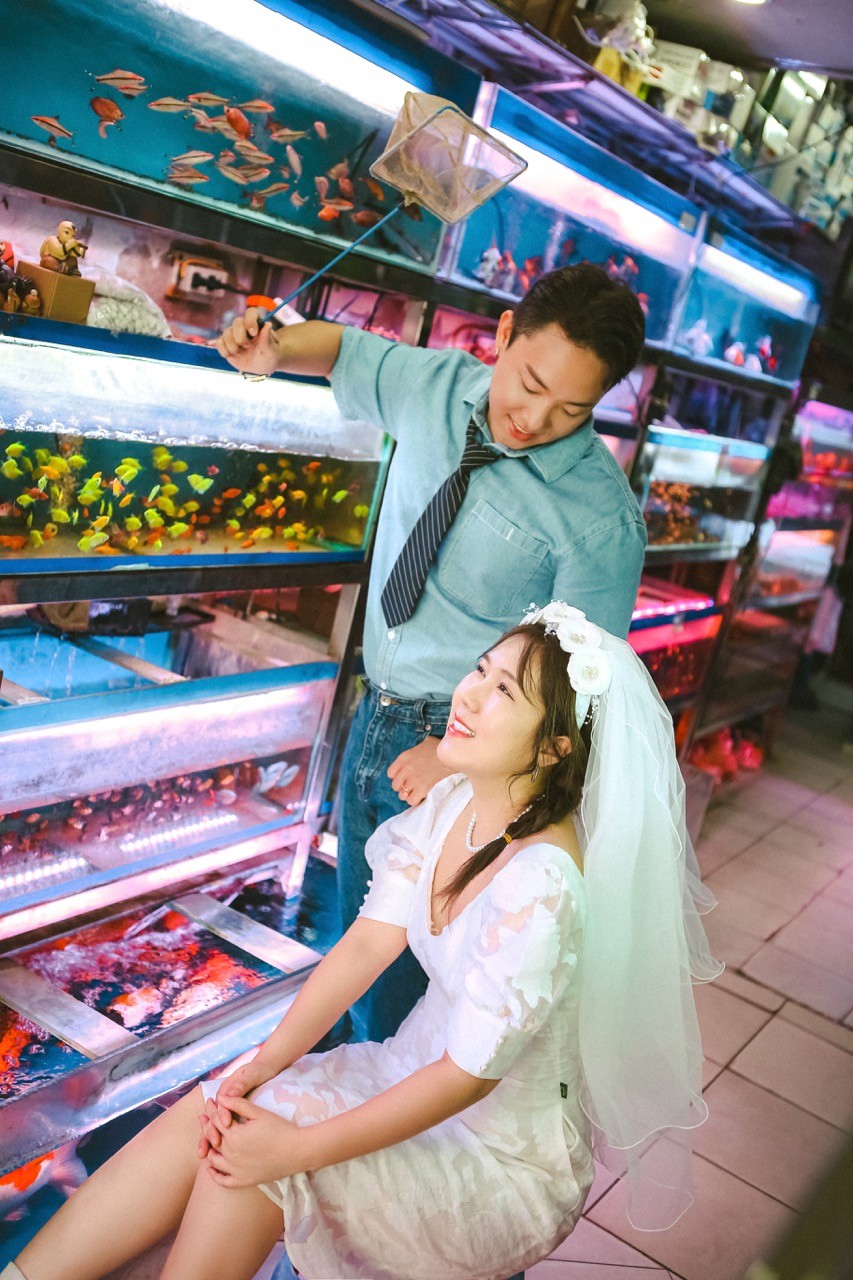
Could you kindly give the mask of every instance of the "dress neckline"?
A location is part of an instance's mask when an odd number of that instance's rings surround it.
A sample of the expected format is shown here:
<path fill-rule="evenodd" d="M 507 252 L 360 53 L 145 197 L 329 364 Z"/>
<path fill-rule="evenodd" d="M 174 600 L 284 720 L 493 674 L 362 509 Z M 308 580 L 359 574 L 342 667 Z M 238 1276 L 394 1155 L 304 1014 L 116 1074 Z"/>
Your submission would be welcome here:
<path fill-rule="evenodd" d="M 449 920 L 439 929 L 435 929 L 433 909 L 433 897 L 436 873 L 445 841 L 453 824 L 457 819 L 470 799 L 473 791 L 467 778 L 460 774 L 464 802 L 456 809 L 451 810 L 451 816 L 441 832 L 440 841 L 436 842 L 436 851 L 426 879 L 425 913 L 427 929 L 430 936 L 436 938 L 442 937 L 462 916 L 482 898 L 496 878 L 510 867 L 522 851 L 517 851 L 461 909 L 453 918 Z M 541 840 L 525 848 L 533 848 L 541 845 L 559 851 L 571 865 L 578 878 L 583 881 L 584 875 L 567 850 L 546 840 Z"/>

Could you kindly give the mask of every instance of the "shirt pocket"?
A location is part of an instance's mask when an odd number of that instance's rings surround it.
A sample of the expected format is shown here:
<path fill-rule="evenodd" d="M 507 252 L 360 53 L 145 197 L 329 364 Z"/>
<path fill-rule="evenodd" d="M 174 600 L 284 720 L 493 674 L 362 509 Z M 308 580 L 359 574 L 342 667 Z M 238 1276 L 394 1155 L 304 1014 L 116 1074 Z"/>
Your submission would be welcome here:
<path fill-rule="evenodd" d="M 549 546 L 518 527 L 483 499 L 478 499 L 472 509 L 454 523 L 438 556 L 438 581 L 443 592 L 475 616 L 503 621 L 515 614 L 534 597 L 548 591 L 554 578 L 549 566 Z"/>

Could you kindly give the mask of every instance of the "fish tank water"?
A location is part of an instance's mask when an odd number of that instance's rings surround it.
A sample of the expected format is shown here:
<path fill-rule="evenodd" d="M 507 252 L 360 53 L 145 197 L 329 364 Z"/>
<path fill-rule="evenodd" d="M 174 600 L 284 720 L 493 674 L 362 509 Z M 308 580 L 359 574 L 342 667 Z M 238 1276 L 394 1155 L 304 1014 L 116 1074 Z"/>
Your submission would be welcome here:
<path fill-rule="evenodd" d="M 636 294 L 645 313 L 649 340 L 664 339 L 673 305 L 685 278 L 699 217 L 697 208 L 539 111 L 497 89 L 487 125 L 491 132 L 528 162 L 528 169 L 452 233 L 449 277 L 457 283 L 478 286 L 507 299 L 519 299 L 541 276 L 552 269 L 589 260 L 604 267 L 613 278 L 623 280 Z"/>
<path fill-rule="evenodd" d="M 647 524 L 649 551 L 703 548 L 734 555 L 750 538 L 769 453 L 765 447 L 741 441 L 731 441 L 654 426 L 648 430 L 632 480 Z"/>
<path fill-rule="evenodd" d="M 853 481 L 853 410 L 814 400 L 802 404 L 796 415 L 793 435 L 800 443 L 803 450 L 803 472 L 814 479 Z"/>
<path fill-rule="evenodd" d="M 181 363 L 7 337 L 0 341 L 0 375 L 5 389 L 0 424 L 0 563 L 15 561 L 17 571 L 144 562 L 153 566 L 185 555 L 196 564 L 249 563 L 305 559 L 306 553 L 332 559 L 363 559 L 391 446 L 376 427 L 344 421 L 325 382 L 276 376 L 261 383 L 244 379 L 206 351 L 186 357 L 199 363 Z M 145 349 L 170 346 L 150 338 Z"/>
<path fill-rule="evenodd" d="M 683 305 L 674 322 L 672 340 L 674 349 L 700 359 L 791 385 L 798 379 L 819 311 L 819 289 L 817 279 L 801 267 L 774 254 L 739 233 L 712 227 L 705 243 L 701 246 Z"/>
<path fill-rule="evenodd" d="M 99 7 L 81 0 L 45 0 L 36 6 L 12 5 L 4 15 L 4 40 L 21 65 L 39 70 L 26 78 L 6 77 L 0 87 L 0 136 L 10 147 L 65 159 L 70 165 L 172 196 L 178 200 L 342 246 L 376 224 L 400 194 L 370 177 L 369 166 L 383 151 L 407 89 L 441 93 L 471 111 L 479 77 L 397 31 L 383 27 L 381 35 L 349 5 L 278 0 L 274 8 L 255 0 L 230 5 L 199 0 L 117 0 Z M 400 216 L 381 229 L 364 251 L 428 271 L 433 266 L 444 229 L 438 219 L 426 213 L 419 222 Z"/>

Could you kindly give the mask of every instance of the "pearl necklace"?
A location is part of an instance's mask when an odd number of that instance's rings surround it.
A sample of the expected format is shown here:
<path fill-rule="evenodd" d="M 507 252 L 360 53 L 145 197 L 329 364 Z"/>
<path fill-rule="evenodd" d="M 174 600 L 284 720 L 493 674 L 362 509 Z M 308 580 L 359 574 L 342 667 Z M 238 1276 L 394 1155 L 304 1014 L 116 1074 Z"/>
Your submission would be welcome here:
<path fill-rule="evenodd" d="M 476 813 L 473 813 L 466 832 L 465 841 L 466 848 L 469 853 L 475 854 L 480 852 L 493 842 L 490 840 L 480 845 L 475 845 L 471 842 L 476 823 L 477 817 Z M 509 844 L 512 838 L 508 836 L 506 827 L 494 840 L 503 839 Z M 511 822 L 517 821 L 532 808 L 532 804 L 528 804 Z"/>

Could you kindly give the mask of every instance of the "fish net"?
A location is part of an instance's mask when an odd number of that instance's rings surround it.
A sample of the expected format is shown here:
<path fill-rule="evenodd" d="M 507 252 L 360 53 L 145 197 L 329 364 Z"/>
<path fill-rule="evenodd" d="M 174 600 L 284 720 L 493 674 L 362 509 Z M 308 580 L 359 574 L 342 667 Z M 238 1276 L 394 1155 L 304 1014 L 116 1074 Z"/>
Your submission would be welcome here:
<path fill-rule="evenodd" d="M 450 101 L 428 94 L 408 92 L 391 133 L 387 148 L 371 167 L 371 174 L 401 191 L 407 204 L 416 202 L 447 223 L 456 223 L 467 216 L 520 174 L 527 167 L 526 162 L 469 118 Z"/>

